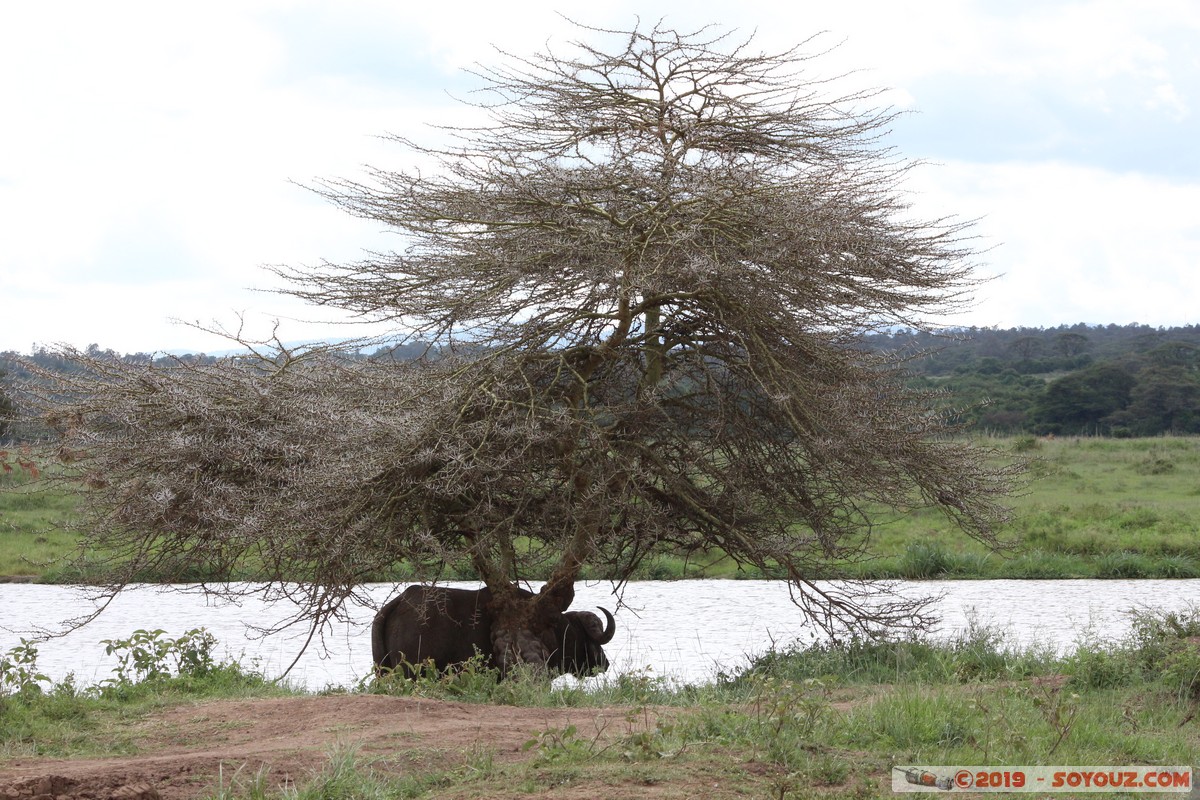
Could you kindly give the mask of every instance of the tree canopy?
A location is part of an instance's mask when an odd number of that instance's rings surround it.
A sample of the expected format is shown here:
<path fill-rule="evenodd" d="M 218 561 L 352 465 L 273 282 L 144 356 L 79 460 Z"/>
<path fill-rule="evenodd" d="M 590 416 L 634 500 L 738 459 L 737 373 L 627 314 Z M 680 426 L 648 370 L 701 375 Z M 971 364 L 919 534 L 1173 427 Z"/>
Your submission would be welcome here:
<path fill-rule="evenodd" d="M 620 581 L 651 553 L 720 551 L 791 581 L 799 605 L 827 628 L 919 623 L 920 601 L 863 596 L 858 585 L 823 582 L 849 560 L 867 555 L 873 524 L 896 509 L 938 506 L 971 535 L 992 543 L 1015 471 L 951 436 L 947 415 L 933 411 L 930 395 L 907 387 L 901 361 L 862 349 L 858 336 L 886 325 L 924 326 L 928 316 L 967 303 L 974 282 L 965 227 L 951 220 L 918 220 L 898 189 L 909 165 L 882 144 L 893 114 L 870 108 L 871 94 L 832 95 L 800 49 L 772 55 L 711 28 L 684 34 L 661 26 L 624 32 L 584 29 L 588 41 L 478 71 L 486 125 L 446 130 L 440 145 L 395 141 L 434 169 L 373 170 L 365 181 L 325 181 L 318 190 L 348 212 L 389 225 L 402 236 L 403 248 L 351 263 L 279 268 L 294 295 L 380 321 L 439 349 L 412 362 L 341 360 L 333 348 L 265 348 L 217 363 L 131 364 L 72 352 L 87 369 L 35 392 L 84 491 L 86 542 L 108 554 L 117 584 L 151 563 L 187 574 L 190 565 L 254 564 L 273 590 L 299 596 L 303 619 L 316 623 L 337 612 L 371 569 L 406 558 L 420 580 L 437 580 L 446 563 L 468 560 L 497 597 L 496 654 L 503 662 L 544 660 L 541 619 L 566 607 L 585 563 Z M 548 583 L 533 601 L 521 602 L 512 583 L 540 577 Z"/>

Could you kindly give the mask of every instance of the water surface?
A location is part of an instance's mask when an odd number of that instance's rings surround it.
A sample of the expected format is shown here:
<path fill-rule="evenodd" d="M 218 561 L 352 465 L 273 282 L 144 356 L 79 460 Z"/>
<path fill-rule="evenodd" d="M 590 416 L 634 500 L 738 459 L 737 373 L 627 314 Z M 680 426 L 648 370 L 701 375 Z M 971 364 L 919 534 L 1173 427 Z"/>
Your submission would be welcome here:
<path fill-rule="evenodd" d="M 747 657 L 778 645 L 813 641 L 818 634 L 793 604 L 786 585 L 775 581 L 727 580 L 637 581 L 626 586 L 619 604 L 608 583 L 578 584 L 573 609 L 602 605 L 617 612 L 618 631 L 607 649 L 613 673 L 640 670 L 688 682 L 710 681 L 719 671 L 745 665 Z M 1120 637 L 1128 627 L 1127 611 L 1137 608 L 1181 609 L 1200 605 L 1200 580 L 904 581 L 896 589 L 909 595 L 942 594 L 936 606 L 943 621 L 937 635 L 951 636 L 966 629 L 971 619 L 1005 629 L 1014 643 L 1047 643 L 1066 650 L 1082 635 Z M 257 665 L 268 676 L 278 676 L 293 661 L 307 637 L 307 631 L 284 632 L 261 639 L 249 628 L 272 625 L 290 616 L 295 608 L 250 598 L 239 604 L 214 604 L 190 587 L 139 587 L 122 593 L 97 619 L 68 635 L 39 644 L 39 667 L 55 681 L 72 671 L 81 684 L 95 683 L 109 676 L 116 660 L 105 656 L 100 640 L 126 638 L 136 629 L 163 629 L 170 638 L 196 627 L 206 627 L 221 642 L 217 651 Z M 371 669 L 370 622 L 375 610 L 370 605 L 350 608 L 350 620 L 327 629 L 321 644 L 308 647 L 289 677 L 310 690 L 353 685 Z M 0 584 L 0 654 L 37 629 L 61 629 L 62 621 L 88 613 L 94 607 L 78 588 L 29 584 Z M 366 587 L 371 602 L 378 606 L 403 587 L 380 583 Z M 475 583 L 448 584 L 474 588 Z"/>

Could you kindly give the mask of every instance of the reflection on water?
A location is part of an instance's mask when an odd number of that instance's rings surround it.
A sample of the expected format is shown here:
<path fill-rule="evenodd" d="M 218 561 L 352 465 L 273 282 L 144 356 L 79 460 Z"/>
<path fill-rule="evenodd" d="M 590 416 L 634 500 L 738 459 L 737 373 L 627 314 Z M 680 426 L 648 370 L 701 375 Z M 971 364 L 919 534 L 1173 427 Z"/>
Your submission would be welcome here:
<path fill-rule="evenodd" d="M 692 683 L 710 680 L 720 670 L 741 666 L 749 655 L 798 640 L 812 641 L 816 635 L 792 603 L 786 585 L 771 581 L 690 580 L 633 582 L 626 586 L 617 615 L 618 631 L 606 649 L 615 673 L 642 669 Z M 908 595 L 940 594 L 941 636 L 964 630 L 972 614 L 981 622 L 1003 628 L 1015 643 L 1044 642 L 1066 649 L 1082 632 L 1117 637 L 1127 628 L 1126 611 L 1141 607 L 1172 609 L 1200 606 L 1200 580 L 1124 580 L 990 581 L 902 582 L 897 589 Z M 290 616 L 291 606 L 270 606 L 252 597 L 237 605 L 212 605 L 196 592 L 141 588 L 124 592 L 98 618 L 81 629 L 39 645 L 39 667 L 55 681 L 73 671 L 80 683 L 91 684 L 108 677 L 115 660 L 105 656 L 100 640 L 126 638 L 136 629 L 163 629 L 170 638 L 203 626 L 215 635 L 224 651 L 248 664 L 256 662 L 269 677 L 279 675 L 295 657 L 307 635 L 302 630 L 255 639 L 246 626 L 269 625 Z M 311 646 L 291 673 L 293 681 L 312 690 L 330 685 L 351 686 L 371 670 L 370 626 L 373 608 L 358 606 L 351 609 L 351 621 L 326 630 L 323 647 Z M 0 654 L 37 628 L 60 628 L 62 621 L 88 613 L 93 607 L 82 593 L 70 587 L 0 583 Z M 578 584 L 573 608 L 618 607 L 609 583 Z M 373 603 L 384 603 L 398 588 L 388 583 L 366 587 Z"/>

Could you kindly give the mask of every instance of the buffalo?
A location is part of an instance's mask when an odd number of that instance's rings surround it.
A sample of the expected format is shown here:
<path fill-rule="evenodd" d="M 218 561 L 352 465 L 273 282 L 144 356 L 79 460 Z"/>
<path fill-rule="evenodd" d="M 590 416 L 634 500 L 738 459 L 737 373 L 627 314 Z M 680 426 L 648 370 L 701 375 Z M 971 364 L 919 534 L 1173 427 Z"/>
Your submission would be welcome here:
<path fill-rule="evenodd" d="M 441 673 L 468 661 L 478 652 L 487 656 L 490 667 L 501 668 L 493 654 L 491 596 L 490 589 L 471 590 L 417 585 L 410 587 L 383 606 L 375 616 L 372 626 L 372 649 L 377 675 L 400 669 L 406 677 L 415 678 L 421 664 L 430 660 Z M 593 612 L 570 611 L 557 614 L 553 631 L 555 647 L 550 649 L 546 667 L 553 673 L 568 673 L 582 677 L 607 670 L 609 663 L 602 646 L 611 640 L 615 632 L 615 620 L 610 612 L 601 608 L 607 620 L 605 626 Z M 522 598 L 534 597 L 532 592 L 516 588 Z"/>

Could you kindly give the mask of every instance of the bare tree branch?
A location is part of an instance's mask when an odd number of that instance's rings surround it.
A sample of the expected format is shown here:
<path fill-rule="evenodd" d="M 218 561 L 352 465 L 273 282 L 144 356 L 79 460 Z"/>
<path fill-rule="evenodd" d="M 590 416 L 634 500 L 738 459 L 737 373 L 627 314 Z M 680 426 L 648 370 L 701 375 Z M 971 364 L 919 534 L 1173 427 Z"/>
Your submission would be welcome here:
<path fill-rule="evenodd" d="M 74 465 L 65 478 L 87 487 L 80 525 L 88 547 L 105 554 L 117 586 L 142 573 L 229 575 L 248 567 L 280 592 L 296 595 L 314 626 L 335 615 L 365 577 L 406 559 L 422 580 L 436 580 L 449 564 L 470 563 L 498 599 L 497 654 L 530 658 L 521 636 L 567 606 L 584 564 L 624 581 L 650 553 L 716 550 L 791 581 L 799 606 L 830 630 L 925 623 L 920 600 L 863 595 L 856 586 L 819 584 L 868 552 L 879 515 L 925 506 L 939 507 L 970 535 L 993 546 L 1016 470 L 959 441 L 928 396 L 907 387 L 902 363 L 858 350 L 857 336 L 886 324 L 920 327 L 929 314 L 961 307 L 975 287 L 967 225 L 953 220 L 917 220 L 899 190 L 910 165 L 881 144 L 894 114 L 868 108 L 871 93 L 831 96 L 800 50 L 770 55 L 715 31 L 681 33 L 660 27 L 623 32 L 585 29 L 589 42 L 480 70 L 490 125 L 453 131 L 448 146 L 396 143 L 440 164 L 435 172 L 374 170 L 366 182 L 335 179 L 317 190 L 350 213 L 394 227 L 408 245 L 402 252 L 369 254 L 356 263 L 277 269 L 298 298 L 393 323 L 436 346 L 439 355 L 410 363 L 348 361 L 329 348 L 293 353 L 278 345 L 210 367 L 179 362 L 168 368 L 111 362 L 69 352 L 88 372 L 33 391 Z M 530 577 L 549 578 L 541 595 L 524 605 L 511 586 Z"/>

